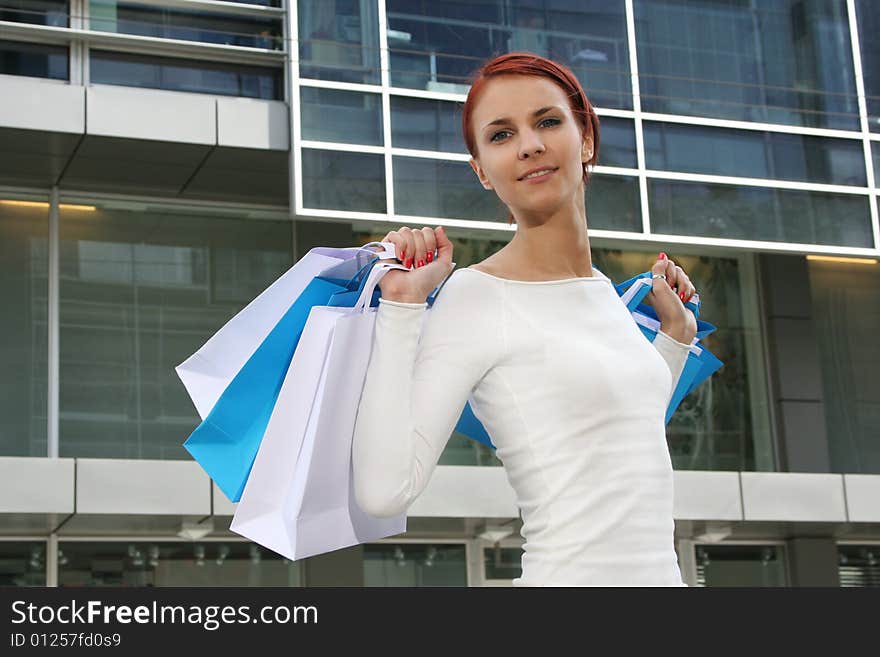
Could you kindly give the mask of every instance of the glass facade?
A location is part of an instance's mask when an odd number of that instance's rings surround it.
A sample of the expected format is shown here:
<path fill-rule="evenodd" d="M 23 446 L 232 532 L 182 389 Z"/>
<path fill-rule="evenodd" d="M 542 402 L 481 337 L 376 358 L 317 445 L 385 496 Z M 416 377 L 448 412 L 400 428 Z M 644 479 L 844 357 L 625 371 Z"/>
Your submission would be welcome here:
<path fill-rule="evenodd" d="M 116 541 L 112 542 L 83 542 L 61 541 L 58 552 L 58 579 L 60 587 L 229 587 L 252 586 L 297 587 L 302 585 L 301 564 L 283 558 L 271 551 L 254 544 L 237 541 L 219 542 Z"/>
<path fill-rule="evenodd" d="M 260 182 L 244 202 L 188 205 L 137 180 L 137 166 L 124 169 L 125 188 L 100 176 L 79 187 L 62 139 L 81 135 L 0 123 L 0 346 L 0 457 L 46 457 L 49 448 L 50 399 L 57 385 L 61 402 L 57 421 L 61 457 L 191 460 L 181 445 L 200 420 L 173 369 L 289 266 L 305 244 L 350 245 L 375 240 L 399 225 L 448 225 L 459 269 L 489 257 L 509 240 L 508 209 L 479 183 L 467 162 L 460 122 L 469 77 L 493 54 L 526 50 L 570 65 L 598 110 L 601 127 L 599 161 L 585 195 L 595 265 L 616 282 L 648 269 L 660 247 L 686 269 L 702 294 L 702 316 L 718 327 L 705 343 L 726 365 L 681 405 L 666 430 L 673 466 L 680 470 L 774 471 L 782 443 L 774 422 L 761 289 L 755 261 L 757 251 L 826 252 L 875 262 L 809 260 L 809 280 L 831 472 L 880 475 L 880 403 L 872 338 L 880 327 L 877 207 L 880 173 L 880 4 L 854 0 L 857 22 L 850 26 L 847 0 L 633 0 L 634 23 L 628 26 L 625 0 L 363 0 L 298 0 L 293 26 L 281 0 L 220 0 L 189 11 L 179 4 L 86 0 L 72 4 L 65 0 L 0 0 L 0 20 L 15 23 L 0 40 L 0 99 L 12 83 L 73 91 L 98 83 L 241 98 L 241 107 L 260 108 L 259 100 L 283 101 L 298 112 L 289 135 L 291 208 L 284 207 L 286 191 L 259 200 Z M 60 541 L 60 585 L 301 585 L 302 569 L 248 543 L 138 541 Z M 465 585 L 469 575 L 465 543 L 381 543 L 365 547 L 363 576 L 368 586 Z M 704 585 L 781 586 L 788 582 L 781 545 L 698 545 L 698 577 Z M 285 148 L 276 146 L 270 163 L 263 145 L 222 146 L 218 140 L 180 194 L 208 184 L 202 176 L 238 176 L 229 163 L 255 162 L 253 173 L 278 176 Z M 1 586 L 43 585 L 46 581 L 46 541 L 0 541 Z M 840 546 L 842 585 L 876 585 L 876 545 Z M 440 458 L 440 465 L 502 466 L 492 451 L 455 432 Z M 485 581 L 518 577 L 520 548 L 478 546 Z M 48 190 L 57 183 L 61 196 L 58 274 L 50 275 Z M 182 146 L 136 137 L 103 137 L 89 131 L 79 155 L 105 144 L 111 155 L 131 141 L 160 150 Z M 50 379 L 50 288 L 58 290 L 59 376 Z M 49 169 L 40 158 L 53 158 L 52 173 L 23 188 L 19 171 Z M 860 68 L 854 62 L 852 32 L 859 35 Z M 67 200 L 91 188 L 92 201 Z M 858 96 L 863 83 L 866 111 L 860 116 Z M 90 41 L 78 28 L 104 33 Z M 304 224 L 327 217 L 314 232 Z"/>
<path fill-rule="evenodd" d="M 873 247 L 873 237 L 868 196 L 856 194 L 844 194 L 677 181 L 651 180 L 648 186 L 653 230 L 658 233 L 672 235 L 690 235 L 706 237 L 845 246 Z"/>
<path fill-rule="evenodd" d="M 89 0 L 89 21 L 92 30 L 152 37 L 275 50 L 283 49 L 281 18 L 260 18 L 148 6 L 112 0 Z"/>
<path fill-rule="evenodd" d="M 0 370 L 0 456 L 47 456 L 48 332 L 48 253 L 49 203 L 45 201 L 5 198 L 0 201 L 0 298 L 3 302 L 4 311 L 0 315 L 0 360 L 4 365 Z"/>
<path fill-rule="evenodd" d="M 283 73 L 281 69 L 190 60 L 93 50 L 90 56 L 90 69 L 91 81 L 95 83 L 243 97 L 274 100 L 283 98 Z"/>
<path fill-rule="evenodd" d="M 190 459 L 181 444 L 200 421 L 173 368 L 185 360 L 239 310 L 293 264 L 291 223 L 287 222 L 259 221 L 193 214 L 98 209 L 91 212 L 62 209 L 60 229 L 60 452 L 62 456 L 121 458 Z"/>
<path fill-rule="evenodd" d="M 364 546 L 364 585 L 368 587 L 391 586 L 419 587 L 424 586 L 467 586 L 467 570 L 466 549 L 463 544 L 408 544 L 384 544 Z"/>
<path fill-rule="evenodd" d="M 69 79 L 69 64 L 68 47 L 59 46 L 0 40 L 0 74 L 63 80 Z"/>
<path fill-rule="evenodd" d="M 821 379 L 831 467 L 834 472 L 880 474 L 880 442 L 877 431 L 880 421 L 880 388 L 877 384 L 877 373 L 880 369 L 880 356 L 874 347 L 880 319 L 880 264 L 856 264 L 810 259 L 809 264 L 813 317 L 821 367 Z"/>
<path fill-rule="evenodd" d="M 697 569 L 697 585 L 712 587 L 781 587 L 787 585 L 785 550 L 780 545 L 697 545 L 696 549 Z"/>
<path fill-rule="evenodd" d="M 590 0 L 574 3 L 564 0 L 545 0 L 538 2 L 523 0 L 481 0 L 477 2 L 458 0 L 427 1 L 423 0 L 386 0 L 391 86 L 438 91 L 466 92 L 469 78 L 482 62 L 494 54 L 522 51 L 533 52 L 565 64 L 573 70 L 596 105 L 628 109 L 632 103 L 624 3 Z"/>
<path fill-rule="evenodd" d="M 44 541 L 0 541 L 0 587 L 21 587 L 46 586 L 46 545 Z"/>
<path fill-rule="evenodd" d="M 642 109 L 646 111 L 858 131 L 859 119 L 846 0 L 763 0 L 759 3 L 736 0 L 634 0 L 634 9 Z"/>

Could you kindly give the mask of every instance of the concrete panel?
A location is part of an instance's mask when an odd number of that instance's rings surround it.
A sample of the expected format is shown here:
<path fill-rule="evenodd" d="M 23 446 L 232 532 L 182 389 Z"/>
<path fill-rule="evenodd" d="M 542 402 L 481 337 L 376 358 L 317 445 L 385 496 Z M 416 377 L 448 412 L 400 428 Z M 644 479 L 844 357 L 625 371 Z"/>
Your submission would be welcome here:
<path fill-rule="evenodd" d="M 767 473 L 741 472 L 744 512 L 744 520 L 749 521 L 839 522 L 846 522 L 846 511 L 842 475 L 832 474 L 785 473 Z"/>
<path fill-rule="evenodd" d="M 77 150 L 61 182 L 63 186 L 104 191 L 128 192 L 141 194 L 160 193 L 175 195 L 186 185 L 212 147 L 204 145 L 106 137 L 87 135 Z"/>
<path fill-rule="evenodd" d="M 880 522 L 880 475 L 843 474 L 846 493 L 846 501 L 850 522 Z"/>
<path fill-rule="evenodd" d="M 92 135 L 210 145 L 216 144 L 216 101 L 214 97 L 206 95 L 110 86 L 97 85 L 87 88 L 87 120 L 86 131 Z"/>
<path fill-rule="evenodd" d="M 67 133 L 83 134 L 85 128 L 85 91 L 82 86 L 15 76 L 0 76 L 0 84 L 3 90 L 0 106 L 0 127 Z"/>
<path fill-rule="evenodd" d="M 288 151 L 290 145 L 288 108 L 285 102 L 242 98 L 217 98 L 217 141 L 220 146 Z"/>
<path fill-rule="evenodd" d="M 210 515 L 210 480 L 197 463 L 187 461 L 137 460 L 109 459 L 77 459 L 77 513 L 88 514 L 169 514 L 203 516 Z"/>
<path fill-rule="evenodd" d="M 409 509 L 408 516 L 480 518 L 518 518 L 519 513 L 514 492 L 508 482 L 503 468 L 497 467 L 462 466 L 438 466 L 425 490 Z"/>
<path fill-rule="evenodd" d="M 782 441 L 788 472 L 828 473 L 831 469 L 823 402 L 813 401 L 798 401 L 784 400 L 779 403 L 778 407 L 783 429 Z"/>
<path fill-rule="evenodd" d="M 288 151 L 245 149 L 246 148 L 217 147 L 209 155 L 181 193 L 183 198 L 192 198 L 287 206 L 289 202 L 288 189 Z"/>
<path fill-rule="evenodd" d="M 36 457 L 0 457 L 0 513 L 47 513 L 68 514 L 74 511 L 74 459 L 56 459 Z"/>
<path fill-rule="evenodd" d="M 674 471 L 674 518 L 680 520 L 743 520 L 743 513 L 741 499 L 739 473 L 730 472 Z"/>
<path fill-rule="evenodd" d="M 773 334 L 773 342 L 775 346 L 779 372 L 779 393 L 782 400 L 821 400 L 823 395 L 821 382 L 822 380 L 813 321 L 806 319 L 773 318 L 769 322 L 768 328 Z"/>

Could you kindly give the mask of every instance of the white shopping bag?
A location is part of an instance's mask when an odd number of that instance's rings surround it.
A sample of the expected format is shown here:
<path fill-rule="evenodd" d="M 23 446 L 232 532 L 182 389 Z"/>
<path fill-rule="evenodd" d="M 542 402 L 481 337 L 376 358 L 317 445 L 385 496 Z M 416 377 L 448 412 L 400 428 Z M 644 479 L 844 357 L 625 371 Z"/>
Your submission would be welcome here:
<path fill-rule="evenodd" d="M 402 533 L 406 530 L 406 513 L 389 518 L 375 518 L 362 511 L 355 501 L 352 478 L 351 449 L 356 416 L 369 361 L 376 313 L 367 307 L 378 279 L 390 268 L 406 269 L 400 265 L 380 264 L 374 267 L 359 299 L 353 308 L 317 306 L 312 309 L 284 382 L 231 525 L 231 530 L 290 559 L 295 560 Z"/>
<path fill-rule="evenodd" d="M 312 249 L 291 268 L 231 319 L 196 352 L 175 368 L 202 419 L 206 418 L 225 389 L 313 278 L 329 268 L 362 252 L 363 247 L 343 248 L 318 247 Z"/>

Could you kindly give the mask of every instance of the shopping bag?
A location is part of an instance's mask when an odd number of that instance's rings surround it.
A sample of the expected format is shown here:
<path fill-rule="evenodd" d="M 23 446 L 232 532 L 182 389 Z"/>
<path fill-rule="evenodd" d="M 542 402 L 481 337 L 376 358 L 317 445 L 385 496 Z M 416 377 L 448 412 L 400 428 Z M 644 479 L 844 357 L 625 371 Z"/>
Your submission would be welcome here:
<path fill-rule="evenodd" d="M 724 364 L 702 344 L 701 340 L 714 331 L 716 327 L 709 323 L 699 319 L 700 307 L 700 299 L 698 294 L 694 294 L 685 306 L 697 317 L 697 331 L 692 343 L 684 366 L 668 405 L 665 420 L 667 424 L 683 399 L 705 381 Z M 660 321 L 654 309 L 642 302 L 652 288 L 653 282 L 651 272 L 645 272 L 614 286 L 641 331 L 649 341 L 653 341 L 660 329 Z"/>
<path fill-rule="evenodd" d="M 383 264 L 374 267 L 361 294 L 352 308 L 317 306 L 312 308 L 280 390 L 277 401 L 231 524 L 230 530 L 292 560 L 300 559 L 401 533 L 406 530 L 406 513 L 386 518 L 375 518 L 362 511 L 355 500 L 352 473 L 351 451 L 356 416 L 369 362 L 376 313 L 368 307 L 375 285 L 388 268 L 405 268 L 399 265 Z"/>
<path fill-rule="evenodd" d="M 362 287 L 374 260 L 390 257 L 385 253 L 378 254 L 365 247 L 346 249 L 314 248 L 229 322 L 199 350 L 176 369 L 203 419 L 183 445 L 231 501 L 238 501 L 276 401 L 278 393 L 311 308 L 316 305 L 346 304 L 347 294 Z"/>

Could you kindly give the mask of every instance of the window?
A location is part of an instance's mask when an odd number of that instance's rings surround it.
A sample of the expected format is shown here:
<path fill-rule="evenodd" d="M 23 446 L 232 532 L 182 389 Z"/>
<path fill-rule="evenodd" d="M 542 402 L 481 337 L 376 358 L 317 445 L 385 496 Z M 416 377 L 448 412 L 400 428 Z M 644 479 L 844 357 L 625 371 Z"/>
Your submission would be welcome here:
<path fill-rule="evenodd" d="M 0 362 L 4 363 L 0 371 L 0 456 L 47 456 L 47 439 L 48 339 L 47 326 L 48 304 L 48 201 L 24 200 L 8 198 L 0 199 L 0 281 L 4 310 L 0 315 Z"/>
<path fill-rule="evenodd" d="M 758 2 L 719 2 L 715 0 L 635 0 L 634 7 L 642 110 L 647 111 L 858 131 L 859 121 L 846 0 L 762 0 Z"/>
<path fill-rule="evenodd" d="M 186 59 L 176 59 L 92 50 L 90 54 L 91 74 L 92 83 L 129 86 L 276 100 L 283 99 L 283 69 L 220 63 L 202 62 Z"/>
<path fill-rule="evenodd" d="M 180 542 L 157 541 L 77 542 L 59 542 L 58 561 L 58 579 L 60 587 L 153 586 L 157 587 L 278 586 L 298 587 L 302 585 L 300 562 L 292 562 L 271 551 L 254 544 L 240 541 Z"/>
<path fill-rule="evenodd" d="M 867 196 L 702 183 L 656 180 L 648 180 L 652 230 L 657 233 L 739 239 L 860 247 L 874 247 Z"/>
<path fill-rule="evenodd" d="M 624 3 L 599 0 L 582 0 L 576 3 L 559 0 L 547 0 L 537 3 L 526 0 L 486 0 L 476 3 L 465 0 L 386 0 L 391 85 L 400 87 L 466 93 L 471 75 L 484 61 L 497 54 L 518 51 L 532 52 L 565 64 L 574 71 L 592 102 L 598 106 L 628 108 L 632 105 Z"/>
<path fill-rule="evenodd" d="M 774 545 L 697 545 L 696 549 L 697 567 L 697 586 L 720 587 L 782 587 L 787 585 L 785 560 L 782 546 Z"/>
<path fill-rule="evenodd" d="M 377 2 L 360 2 L 356 0 L 298 0 L 300 72 L 301 77 L 362 83 L 380 84 Z"/>
<path fill-rule="evenodd" d="M 60 453 L 68 457 L 191 459 L 181 445 L 201 421 L 173 368 L 193 353 L 228 320 L 292 265 L 291 224 L 285 221 L 260 221 L 174 212 L 109 210 L 99 207 L 93 213 L 62 209 L 60 236 Z"/>
<path fill-rule="evenodd" d="M 61 80 L 69 80 L 69 56 L 68 47 L 0 40 L 0 74 L 14 75 Z"/>
<path fill-rule="evenodd" d="M 255 48 L 283 50 L 281 18 L 264 18 L 222 14 L 214 12 L 193 11 L 147 6 L 110 0 L 90 0 L 89 23 L 92 30 L 153 37 Z"/>
<path fill-rule="evenodd" d="M 364 586 L 370 587 L 391 586 L 417 587 L 422 586 L 467 586 L 466 550 L 464 544 L 376 544 L 364 546 Z"/>

